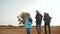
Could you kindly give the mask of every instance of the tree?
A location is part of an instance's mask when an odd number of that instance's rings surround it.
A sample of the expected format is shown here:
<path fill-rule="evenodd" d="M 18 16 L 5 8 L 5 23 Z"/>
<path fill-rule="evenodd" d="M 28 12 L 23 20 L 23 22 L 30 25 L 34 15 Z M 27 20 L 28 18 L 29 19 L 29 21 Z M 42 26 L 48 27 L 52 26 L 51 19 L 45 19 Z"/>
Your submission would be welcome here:
<path fill-rule="evenodd" d="M 17 17 L 20 25 L 21 23 L 24 24 L 25 22 L 25 17 L 27 13 L 28 15 L 28 12 L 23 12 L 17 16 Z"/>

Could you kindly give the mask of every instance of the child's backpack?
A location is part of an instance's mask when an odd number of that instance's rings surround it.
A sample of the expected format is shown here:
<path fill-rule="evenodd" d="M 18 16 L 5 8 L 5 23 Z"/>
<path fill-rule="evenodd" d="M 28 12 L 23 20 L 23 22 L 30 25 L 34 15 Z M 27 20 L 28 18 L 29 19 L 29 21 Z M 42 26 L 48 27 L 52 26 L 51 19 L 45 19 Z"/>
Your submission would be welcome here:
<path fill-rule="evenodd" d="M 30 18 L 29 17 L 29 22 L 33 23 L 32 22 L 32 19 Z"/>

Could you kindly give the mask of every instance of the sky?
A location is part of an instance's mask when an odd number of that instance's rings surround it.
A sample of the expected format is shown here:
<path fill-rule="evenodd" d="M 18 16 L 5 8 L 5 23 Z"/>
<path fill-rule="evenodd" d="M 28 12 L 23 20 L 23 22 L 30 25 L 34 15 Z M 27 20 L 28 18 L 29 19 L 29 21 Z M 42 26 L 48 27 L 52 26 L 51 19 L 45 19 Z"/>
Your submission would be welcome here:
<path fill-rule="evenodd" d="M 43 16 L 44 14 L 44 12 L 49 13 L 49 14 L 52 18 L 51 22 L 51 26 L 60 26 L 60 0 L 0 0 L 0 25 L 7 25 L 11 24 L 9 25 L 19 26 L 19 22 L 17 22 L 17 16 L 23 12 L 29 12 L 30 13 L 33 20 L 33 25 L 35 25 L 35 18 L 36 12 L 34 11 L 39 10 L 39 11 Z M 44 25 L 44 21 L 42 21 L 42 25 Z"/>

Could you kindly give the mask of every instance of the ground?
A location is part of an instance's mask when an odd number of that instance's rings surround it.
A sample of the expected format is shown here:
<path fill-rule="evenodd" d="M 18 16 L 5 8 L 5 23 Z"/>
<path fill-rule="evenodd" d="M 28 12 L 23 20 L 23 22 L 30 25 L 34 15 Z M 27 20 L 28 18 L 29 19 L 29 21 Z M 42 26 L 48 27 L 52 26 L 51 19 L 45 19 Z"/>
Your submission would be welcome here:
<path fill-rule="evenodd" d="M 0 34 L 26 34 L 26 29 L 23 27 L 12 26 L 8 27 L 9 26 L 5 27 L 7 26 L 2 27 L 4 26 L 0 26 Z M 60 26 L 51 26 L 51 34 L 60 34 Z M 31 30 L 31 34 L 37 34 L 36 28 L 34 27 L 32 27 Z M 42 27 L 42 34 L 44 34 L 44 27 Z"/>

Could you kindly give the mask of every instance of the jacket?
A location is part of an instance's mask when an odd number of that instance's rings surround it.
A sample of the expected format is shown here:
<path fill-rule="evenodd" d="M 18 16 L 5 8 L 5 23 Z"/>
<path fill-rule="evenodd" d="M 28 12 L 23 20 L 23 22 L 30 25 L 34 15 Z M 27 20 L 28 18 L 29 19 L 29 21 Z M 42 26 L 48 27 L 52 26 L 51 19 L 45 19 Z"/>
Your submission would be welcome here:
<path fill-rule="evenodd" d="M 29 16 L 26 16 L 25 19 L 25 28 L 31 28 L 32 27 L 31 24 L 32 24 L 29 20 Z"/>

